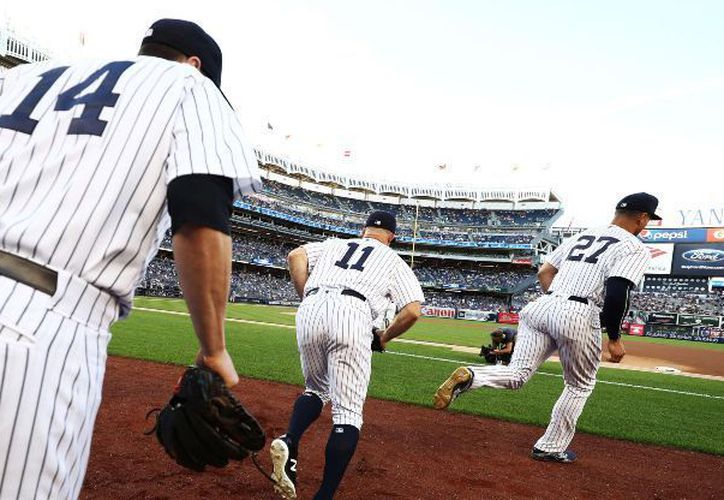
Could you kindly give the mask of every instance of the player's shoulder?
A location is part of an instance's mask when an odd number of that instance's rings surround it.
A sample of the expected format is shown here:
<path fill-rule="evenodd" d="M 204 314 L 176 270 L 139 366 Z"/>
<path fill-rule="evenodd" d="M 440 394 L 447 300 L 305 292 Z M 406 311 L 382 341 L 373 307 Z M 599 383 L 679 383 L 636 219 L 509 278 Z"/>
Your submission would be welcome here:
<path fill-rule="evenodd" d="M 17 66 L 4 73 L 5 78 L 32 77 L 39 76 L 48 71 L 55 68 L 67 68 L 66 71 L 77 79 L 81 79 L 103 69 L 111 68 L 113 64 L 130 63 L 132 65 L 124 64 L 128 68 L 133 67 L 133 74 L 143 78 L 155 71 L 169 78 L 177 78 L 181 81 L 187 81 L 191 85 L 204 83 L 207 78 L 190 65 L 151 56 L 134 56 L 126 58 L 79 58 L 69 59 L 57 58 L 35 63 Z"/>
<path fill-rule="evenodd" d="M 648 254 L 648 249 L 638 237 L 622 228 L 616 225 L 612 224 L 611 225 L 601 228 L 601 235 L 603 235 L 615 238 L 619 240 L 618 251 L 621 254 L 639 254 L 641 255 Z"/>

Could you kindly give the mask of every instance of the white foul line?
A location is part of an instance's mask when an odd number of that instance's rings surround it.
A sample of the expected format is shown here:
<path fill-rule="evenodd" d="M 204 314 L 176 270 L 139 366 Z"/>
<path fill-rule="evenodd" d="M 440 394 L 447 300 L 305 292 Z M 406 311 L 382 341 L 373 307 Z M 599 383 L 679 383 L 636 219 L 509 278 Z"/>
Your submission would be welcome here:
<path fill-rule="evenodd" d="M 724 396 L 720 396 L 663 388 L 601 380 L 596 383 L 661 392 L 701 397 L 706 398 L 724 400 Z M 427 356 L 388 350 L 387 353 L 390 354 L 422 359 L 459 364 L 466 364 L 459 360 Z M 295 325 L 287 325 L 234 318 L 226 318 L 226 321 L 280 328 L 294 329 Z M 138 307 L 134 307 L 134 310 L 184 316 L 189 316 L 188 312 L 172 311 L 160 309 Z M 562 378 L 562 375 L 543 371 L 537 371 L 536 373 L 541 375 Z M 467 366 L 485 366 L 485 365 L 473 363 L 466 363 Z"/>
<path fill-rule="evenodd" d="M 603 380 L 597 380 L 597 383 L 624 387 L 641 389 L 660 392 L 693 396 L 714 399 L 724 400 L 724 396 L 719 396 L 707 394 L 663 388 Z M 387 350 L 386 353 L 396 355 L 443 362 L 454 363 L 459 365 L 472 366 L 487 366 L 482 364 L 468 363 L 458 360 L 420 355 Z M 546 372 L 537 370 L 536 374 L 547 376 L 562 378 L 561 374 Z"/>

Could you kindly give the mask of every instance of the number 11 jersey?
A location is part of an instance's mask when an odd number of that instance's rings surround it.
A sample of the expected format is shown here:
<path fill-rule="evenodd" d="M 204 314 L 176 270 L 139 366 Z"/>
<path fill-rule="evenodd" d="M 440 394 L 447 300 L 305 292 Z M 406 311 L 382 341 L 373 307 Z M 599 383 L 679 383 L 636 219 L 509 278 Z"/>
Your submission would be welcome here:
<path fill-rule="evenodd" d="M 386 310 L 391 302 L 395 304 L 397 311 L 413 301 L 424 302 L 424 297 L 420 284 L 412 270 L 391 248 L 372 238 L 357 238 L 346 240 L 333 238 L 322 242 L 309 243 L 303 246 L 308 256 L 310 276 L 305 286 L 305 292 L 318 287 L 334 287 L 351 289 L 365 296 L 371 309 L 373 320 L 382 311 Z"/>

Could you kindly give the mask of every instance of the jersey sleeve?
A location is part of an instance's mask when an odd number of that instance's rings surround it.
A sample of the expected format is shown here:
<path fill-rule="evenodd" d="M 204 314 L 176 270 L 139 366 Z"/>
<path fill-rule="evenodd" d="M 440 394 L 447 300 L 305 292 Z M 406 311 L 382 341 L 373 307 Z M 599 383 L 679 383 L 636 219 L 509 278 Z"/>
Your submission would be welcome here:
<path fill-rule="evenodd" d="M 390 289 L 390 298 L 395 305 L 398 311 L 411 302 L 424 302 L 424 294 L 417 278 L 411 268 L 400 258 L 398 264 L 392 277 L 392 283 Z"/>
<path fill-rule="evenodd" d="M 618 276 L 627 279 L 636 285 L 641 281 L 647 268 L 650 258 L 650 253 L 648 249 L 642 245 L 624 253 L 615 260 L 608 277 Z"/>
<path fill-rule="evenodd" d="M 314 268 L 319 260 L 324 248 L 324 242 L 311 242 L 313 243 L 308 243 L 303 246 L 307 255 L 308 263 L 308 271 L 311 272 Z"/>
<path fill-rule="evenodd" d="M 259 191 L 261 187 L 260 175 L 254 150 L 246 137 L 236 114 L 219 90 L 206 77 L 195 81 L 179 105 L 172 130 L 172 142 L 166 166 L 167 184 L 177 177 L 195 174 L 204 174 L 224 176 L 234 180 L 234 197 L 238 199 L 241 195 Z"/>

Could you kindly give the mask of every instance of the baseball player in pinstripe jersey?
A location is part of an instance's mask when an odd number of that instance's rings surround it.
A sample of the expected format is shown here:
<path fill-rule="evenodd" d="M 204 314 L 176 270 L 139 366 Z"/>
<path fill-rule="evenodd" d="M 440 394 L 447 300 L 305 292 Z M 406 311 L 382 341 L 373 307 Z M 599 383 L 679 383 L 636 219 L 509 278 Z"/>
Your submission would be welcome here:
<path fill-rule="evenodd" d="M 122 60 L 66 62 L 52 61 L 17 67 L 0 75 L 0 498 L 77 498 L 83 482 L 96 414 L 99 406 L 111 323 L 130 314 L 134 290 L 170 225 L 181 283 L 200 345 L 196 363 L 218 373 L 230 387 L 239 381 L 225 346 L 223 323 L 230 276 L 231 246 L 228 221 L 233 199 L 261 186 L 255 156 L 234 113 L 220 91 L 221 51 L 212 38 L 193 22 L 166 19 L 155 22 L 143 40 L 140 56 Z"/>
<path fill-rule="evenodd" d="M 563 369 L 564 389 L 553 409 L 550 422 L 544 434 L 534 446 L 531 455 L 534 459 L 567 463 L 573 462 L 577 456 L 568 447 L 574 435 L 576 423 L 594 387 L 601 356 L 601 324 L 609 337 L 608 348 L 611 362 L 619 362 L 626 353 L 619 335 L 620 324 L 628 308 L 629 291 L 642 279 L 650 257 L 648 250 L 636 237 L 651 220 L 661 220 L 655 213 L 659 201 L 655 197 L 646 193 L 636 193 L 623 198 L 617 205 L 614 219 L 610 225 L 585 231 L 569 239 L 553 252 L 537 274 L 545 294 L 521 310 L 516 346 L 509 366 L 460 367 L 441 385 L 434 397 L 434 406 L 439 409 L 447 408 L 456 397 L 467 390 L 483 387 L 502 389 L 517 389 L 527 382 L 540 365 L 557 349 Z"/>
<path fill-rule="evenodd" d="M 314 498 L 319 500 L 332 498 L 355 451 L 363 421 L 362 412 L 370 377 L 372 332 L 374 320 L 393 302 L 398 312 L 380 336 L 382 346 L 409 329 L 421 315 L 421 304 L 424 298 L 419 282 L 410 268 L 389 246 L 394 238 L 396 223 L 394 215 L 378 210 L 369 216 L 361 238 L 345 240 L 329 239 L 323 242 L 307 244 L 292 251 L 288 259 L 290 275 L 302 302 L 296 317 L 297 338 L 306 390 L 296 400 L 286 433 L 273 441 L 270 449 L 274 469 L 275 489 L 286 499 L 296 498 L 296 473 L 298 446 L 304 432 L 319 416 L 325 403 L 331 402 L 333 426 L 326 447 L 326 459 L 322 483 Z"/>

